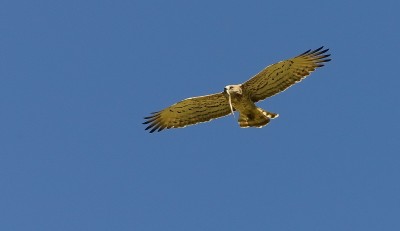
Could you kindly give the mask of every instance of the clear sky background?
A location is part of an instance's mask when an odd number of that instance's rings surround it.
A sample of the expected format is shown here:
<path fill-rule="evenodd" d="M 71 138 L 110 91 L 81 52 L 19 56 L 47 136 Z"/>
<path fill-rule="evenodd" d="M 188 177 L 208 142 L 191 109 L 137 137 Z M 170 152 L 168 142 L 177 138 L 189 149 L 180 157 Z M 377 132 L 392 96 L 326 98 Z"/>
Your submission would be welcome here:
<path fill-rule="evenodd" d="M 39 230 L 65 230 L 210 231 L 273 230 L 277 231 L 400 230 L 400 109 L 399 74 L 400 30 L 399 1 L 241 1 L 109 1 L 56 0 L 40 1 L 2 0 L 0 7 L 0 231 Z M 150 134 L 144 131 L 143 117 L 188 97 L 221 92 L 224 86 L 243 82 L 268 65 L 323 45 L 331 49 L 332 61 L 299 84 L 280 94 L 257 105 L 281 116 L 262 129 L 241 129 L 232 116 L 195 126 Z"/>

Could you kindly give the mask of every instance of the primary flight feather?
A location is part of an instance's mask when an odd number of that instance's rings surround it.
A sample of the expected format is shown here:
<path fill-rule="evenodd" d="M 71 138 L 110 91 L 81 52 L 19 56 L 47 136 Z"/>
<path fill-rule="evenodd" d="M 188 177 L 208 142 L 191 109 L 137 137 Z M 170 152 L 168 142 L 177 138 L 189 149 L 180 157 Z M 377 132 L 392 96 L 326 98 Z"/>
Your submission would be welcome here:
<path fill-rule="evenodd" d="M 150 129 L 151 133 L 155 131 L 162 131 L 163 129 L 178 128 L 209 121 L 213 119 L 228 115 L 235 110 L 240 113 L 238 120 L 240 127 L 263 127 L 272 119 L 278 117 L 278 114 L 266 111 L 256 106 L 254 103 L 265 99 L 285 90 L 296 83 L 302 80 L 317 68 L 325 65 L 322 64 L 331 60 L 327 58 L 331 55 L 326 53 L 329 49 L 324 49 L 321 47 L 313 51 L 309 50 L 293 58 L 276 63 L 268 66 L 249 80 L 242 84 L 226 86 L 223 92 L 214 94 L 190 98 L 188 98 L 158 112 L 154 112 L 151 116 L 145 117 L 146 121 L 142 124 L 150 124 L 146 127 L 146 131 Z"/>

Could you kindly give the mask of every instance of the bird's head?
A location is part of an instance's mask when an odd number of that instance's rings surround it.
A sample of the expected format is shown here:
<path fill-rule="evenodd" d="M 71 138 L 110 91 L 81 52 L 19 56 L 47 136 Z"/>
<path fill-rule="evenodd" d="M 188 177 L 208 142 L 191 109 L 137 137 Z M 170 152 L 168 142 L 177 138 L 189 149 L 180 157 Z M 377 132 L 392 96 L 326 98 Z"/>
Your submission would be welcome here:
<path fill-rule="evenodd" d="M 242 89 L 240 84 L 238 85 L 229 85 L 224 88 L 224 93 L 227 94 L 228 98 L 229 105 L 233 116 L 234 116 L 234 111 L 232 103 L 232 94 L 234 98 L 237 98 L 241 96 L 242 94 Z"/>
<path fill-rule="evenodd" d="M 232 94 L 236 94 L 241 95 L 242 93 L 241 85 L 229 85 L 224 88 L 224 92 L 230 95 Z"/>

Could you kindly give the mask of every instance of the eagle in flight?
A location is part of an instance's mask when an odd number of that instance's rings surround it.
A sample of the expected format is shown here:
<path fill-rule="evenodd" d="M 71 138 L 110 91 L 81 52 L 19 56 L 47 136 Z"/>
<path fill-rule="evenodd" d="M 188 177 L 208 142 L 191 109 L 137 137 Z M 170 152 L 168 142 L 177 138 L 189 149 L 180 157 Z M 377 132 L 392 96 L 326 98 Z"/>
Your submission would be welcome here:
<path fill-rule="evenodd" d="M 268 66 L 260 72 L 244 83 L 236 85 L 229 85 L 225 87 L 223 92 L 203 96 L 188 98 L 162 110 L 157 112 L 153 112 L 151 116 L 145 117 L 146 121 L 142 124 L 150 124 L 145 128 L 151 132 L 160 131 L 164 129 L 179 128 L 207 121 L 228 115 L 237 111 L 240 113 L 238 120 L 239 126 L 243 128 L 252 127 L 262 127 L 268 124 L 270 120 L 278 117 L 278 114 L 266 111 L 256 106 L 255 103 L 265 99 L 281 92 L 303 79 L 317 68 L 324 66 L 324 62 L 328 62 L 332 59 L 326 59 L 331 55 L 326 53 L 330 49 L 324 49 L 321 47 L 313 51 L 309 50 L 295 57 Z"/>

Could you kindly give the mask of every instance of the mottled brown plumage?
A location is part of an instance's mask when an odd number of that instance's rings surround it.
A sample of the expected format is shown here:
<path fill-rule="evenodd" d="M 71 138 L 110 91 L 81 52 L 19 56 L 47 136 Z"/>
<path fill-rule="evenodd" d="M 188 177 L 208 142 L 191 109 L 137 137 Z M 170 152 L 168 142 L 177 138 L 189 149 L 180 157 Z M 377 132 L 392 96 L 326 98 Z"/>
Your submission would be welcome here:
<path fill-rule="evenodd" d="M 225 86 L 224 92 L 204 96 L 189 98 L 170 106 L 161 111 L 153 113 L 153 115 L 146 117 L 144 124 L 149 124 L 146 130 L 150 129 L 150 132 L 159 131 L 164 129 L 185 127 L 186 126 L 209 121 L 213 119 L 225 116 L 231 113 L 230 102 L 233 110 L 239 111 L 240 115 L 238 120 L 240 127 L 264 127 L 271 119 L 276 118 L 278 114 L 266 111 L 257 107 L 254 103 L 265 99 L 285 90 L 296 83 L 302 80 L 318 67 L 325 66 L 322 64 L 331 60 L 326 58 L 331 55 L 326 53 L 329 49 L 322 50 L 323 46 L 313 51 L 309 50 L 293 58 L 268 66 L 249 80 L 242 84 Z"/>

